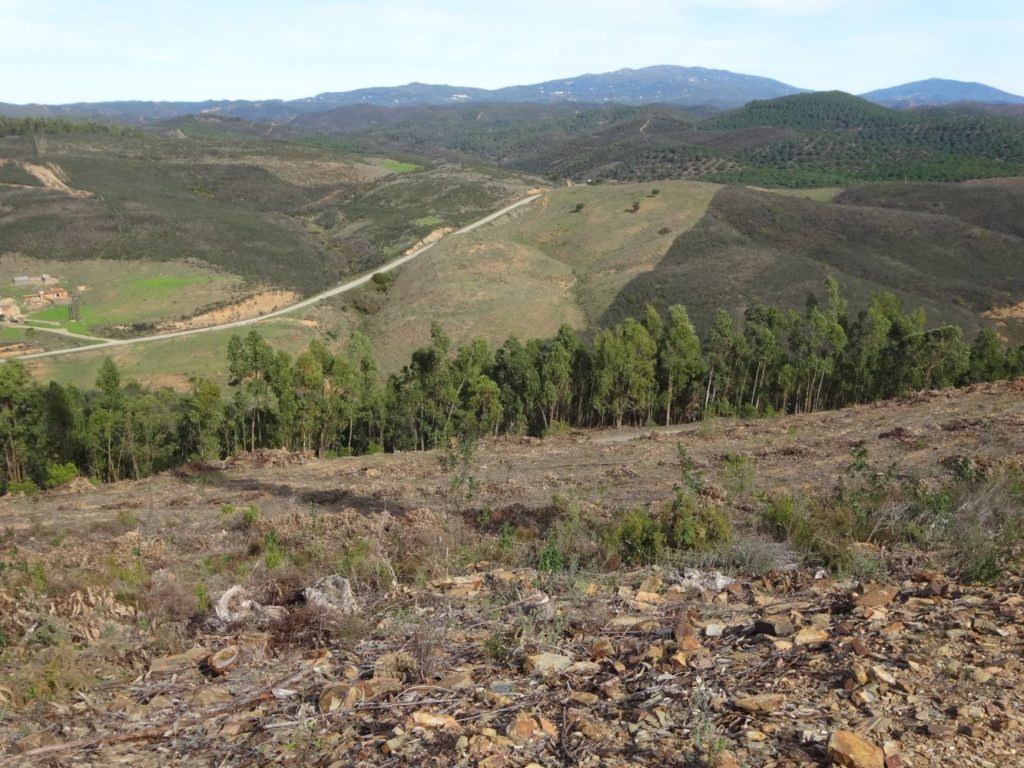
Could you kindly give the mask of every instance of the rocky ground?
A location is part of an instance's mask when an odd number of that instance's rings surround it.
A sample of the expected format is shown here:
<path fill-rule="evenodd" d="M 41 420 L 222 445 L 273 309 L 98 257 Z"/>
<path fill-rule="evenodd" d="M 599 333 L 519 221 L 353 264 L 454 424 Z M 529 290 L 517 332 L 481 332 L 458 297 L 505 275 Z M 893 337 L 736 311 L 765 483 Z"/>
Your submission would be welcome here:
<path fill-rule="evenodd" d="M 1019 382 L 923 395 L 894 404 L 754 422 L 723 421 L 671 430 L 577 434 L 551 440 L 503 440 L 482 444 L 461 468 L 441 469 L 437 453 L 324 460 L 267 453 L 143 481 L 96 488 L 82 481 L 64 492 L 0 501 L 0 765 L 180 765 L 719 766 L 1023 766 L 1024 571 L 1012 563 L 992 585 L 962 584 L 940 553 L 863 544 L 858 551 L 876 566 L 845 578 L 806 566 L 783 544 L 765 542 L 747 565 L 723 576 L 711 560 L 629 570 L 612 562 L 605 568 L 543 572 L 530 567 L 547 524 L 568 505 L 588 513 L 590 522 L 611 519 L 627 504 L 655 508 L 680 484 L 677 445 L 681 442 L 716 494 L 726 496 L 742 536 L 751 485 L 770 491 L 831 486 L 849 464 L 851 447 L 863 445 L 871 466 L 916 483 L 938 483 L 956 466 L 1019 465 L 1024 455 L 1024 389 Z M 472 480 L 479 490 L 470 499 L 453 480 Z M 751 470 L 736 478 L 737 454 Z M 335 571 L 351 578 L 323 580 Z"/>
<path fill-rule="evenodd" d="M 104 765 L 412 765 L 503 766 L 799 765 L 898 766 L 1007 766 L 1024 764 L 1021 655 L 1024 581 L 1015 576 L 997 588 L 965 587 L 924 569 L 896 583 L 863 585 L 797 572 L 736 581 L 699 572 L 654 571 L 587 583 L 579 592 L 549 594 L 536 589 L 536 571 L 495 569 L 435 583 L 421 590 L 396 589 L 370 611 L 344 617 L 319 614 L 288 625 L 295 638 L 282 638 L 279 623 L 262 627 L 259 609 L 226 625 L 196 632 L 184 653 L 154 657 L 135 647 L 133 680 L 80 692 L 25 721 L 8 711 L 4 724 L 9 764 Z M 87 594 L 49 604 L 48 611 L 87 643 L 123 632 L 135 613 L 103 595 Z M 339 621 L 377 630 L 347 650 L 315 646 L 320 624 Z"/>

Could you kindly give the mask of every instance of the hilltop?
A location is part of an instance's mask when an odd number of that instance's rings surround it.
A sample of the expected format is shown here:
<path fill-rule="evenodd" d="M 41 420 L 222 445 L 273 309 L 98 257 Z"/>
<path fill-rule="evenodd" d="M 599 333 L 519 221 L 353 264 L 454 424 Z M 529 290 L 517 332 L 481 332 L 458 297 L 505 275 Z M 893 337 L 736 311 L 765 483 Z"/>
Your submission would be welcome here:
<path fill-rule="evenodd" d="M 873 91 L 863 94 L 863 98 L 879 104 L 900 108 L 909 108 L 921 106 L 934 106 L 961 103 L 996 104 L 1024 104 L 1024 97 L 994 88 L 981 83 L 935 78 L 926 79 Z"/>
<path fill-rule="evenodd" d="M 843 92 L 823 92 L 752 101 L 740 109 L 724 113 L 674 106 L 526 105 L 453 106 L 369 115 L 346 107 L 300 119 L 293 127 L 307 125 L 381 151 L 413 151 L 437 156 L 470 158 L 544 175 L 553 180 L 596 181 L 651 181 L 669 178 L 687 178 L 723 183 L 747 183 L 776 187 L 842 186 L 860 181 L 906 180 L 951 181 L 1024 174 L 1024 136 L 1018 119 L 977 109 L 949 108 L 896 111 Z"/>
<path fill-rule="evenodd" d="M 633 69 L 628 68 L 602 73 L 588 73 L 531 84 L 521 84 L 492 89 L 469 86 L 415 82 L 393 86 L 371 86 L 348 91 L 329 91 L 297 99 L 162 101 L 135 100 L 51 105 L 0 103 L 0 115 L 12 116 L 111 120 L 142 124 L 190 115 L 203 115 L 283 124 L 350 105 L 400 108 L 465 104 L 473 106 L 502 103 L 651 105 L 660 104 L 732 110 L 753 101 L 809 92 L 771 78 L 702 67 L 657 65 Z M 939 106 L 967 102 L 983 104 L 1020 104 L 1024 98 L 983 84 L 936 78 L 879 89 L 862 95 L 864 99 L 891 107 Z"/>

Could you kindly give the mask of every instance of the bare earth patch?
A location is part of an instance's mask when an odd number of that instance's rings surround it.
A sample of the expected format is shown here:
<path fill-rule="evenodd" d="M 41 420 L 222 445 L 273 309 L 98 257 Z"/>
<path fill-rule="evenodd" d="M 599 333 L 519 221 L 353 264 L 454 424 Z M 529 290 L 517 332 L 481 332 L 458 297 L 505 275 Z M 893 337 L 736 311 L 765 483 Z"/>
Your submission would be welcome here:
<path fill-rule="evenodd" d="M 299 299 L 300 295 L 294 292 L 281 290 L 273 290 L 259 293 L 226 306 L 197 315 L 187 320 L 158 325 L 159 332 L 176 331 L 207 327 L 259 316 L 281 308 L 293 303 Z"/>
<path fill-rule="evenodd" d="M 73 188 L 67 183 L 65 171 L 53 162 L 42 165 L 21 162 L 20 166 L 37 178 L 46 189 L 62 192 L 72 197 L 86 198 L 91 196 L 90 192 Z"/>
<path fill-rule="evenodd" d="M 1024 301 L 1015 305 L 995 308 L 982 313 L 982 317 L 993 319 L 999 321 L 1004 321 L 1010 319 L 1024 319 Z"/>

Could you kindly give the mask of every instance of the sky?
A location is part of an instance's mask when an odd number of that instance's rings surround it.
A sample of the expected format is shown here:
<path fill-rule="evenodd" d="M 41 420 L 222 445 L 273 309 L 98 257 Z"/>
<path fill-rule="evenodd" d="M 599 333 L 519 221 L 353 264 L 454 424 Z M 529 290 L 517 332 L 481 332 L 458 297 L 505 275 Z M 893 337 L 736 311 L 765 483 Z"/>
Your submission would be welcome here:
<path fill-rule="evenodd" d="M 1017 0 L 685 0 L 521 0 L 496 4 L 485 0 L 292 0 L 283 3 L 260 0 L 106 0 L 0 0 L 0 103 L 64 103 L 80 101 L 302 98 L 320 93 L 417 81 L 489 88 L 658 64 L 708 67 L 774 78 L 798 87 L 857 93 L 930 77 L 977 81 L 1024 96 L 1024 4 Z"/>

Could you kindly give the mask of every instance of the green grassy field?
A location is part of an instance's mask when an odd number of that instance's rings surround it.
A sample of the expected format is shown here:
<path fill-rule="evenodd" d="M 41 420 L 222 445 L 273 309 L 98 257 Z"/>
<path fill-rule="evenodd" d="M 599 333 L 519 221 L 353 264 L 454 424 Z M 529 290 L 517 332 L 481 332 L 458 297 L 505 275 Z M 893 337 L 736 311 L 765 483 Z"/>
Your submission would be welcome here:
<path fill-rule="evenodd" d="M 381 162 L 383 167 L 390 172 L 399 174 L 409 172 L 419 169 L 418 165 L 412 163 L 386 159 Z"/>
<path fill-rule="evenodd" d="M 0 296 L 17 296 L 25 292 L 12 284 L 13 276 L 49 274 L 59 277 L 62 286 L 80 295 L 80 323 L 68 323 L 68 306 L 51 306 L 27 316 L 27 321 L 55 322 L 69 330 L 82 333 L 101 332 L 106 326 L 171 321 L 192 315 L 197 309 L 222 301 L 244 289 L 244 280 L 212 269 L 200 263 L 179 261 L 157 262 L 91 260 L 61 262 L 6 255 L 0 258 Z"/>

